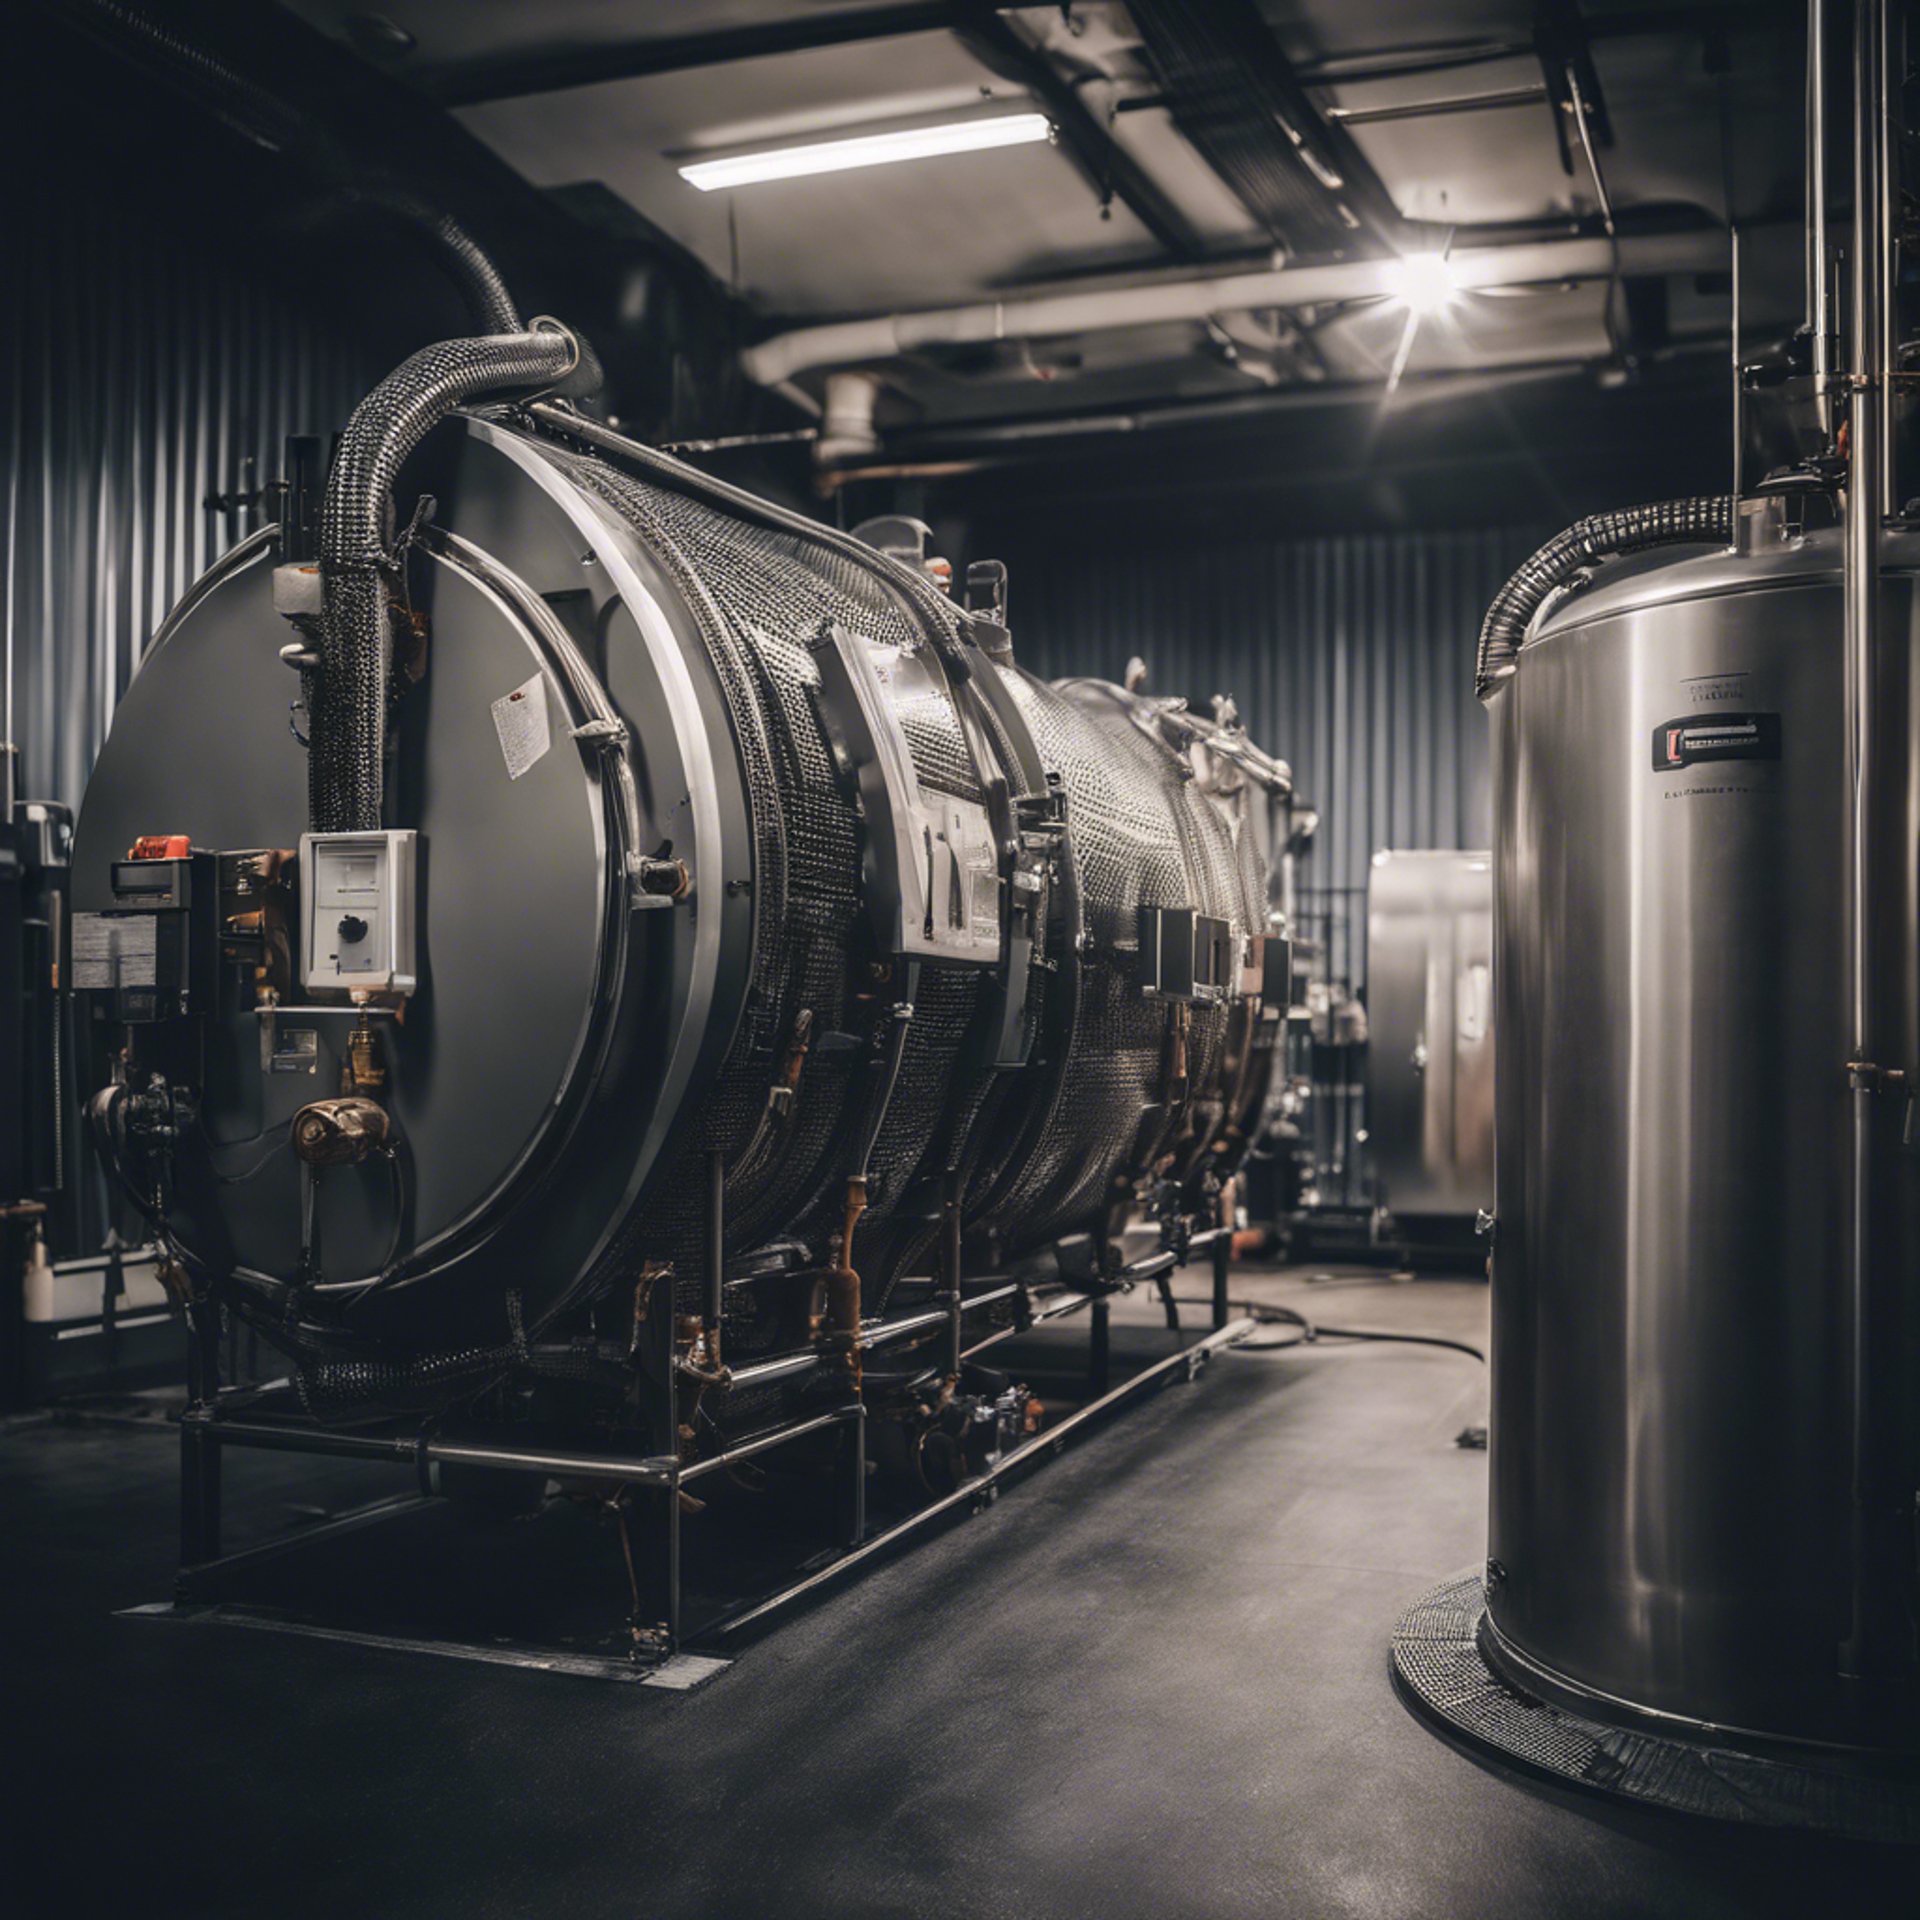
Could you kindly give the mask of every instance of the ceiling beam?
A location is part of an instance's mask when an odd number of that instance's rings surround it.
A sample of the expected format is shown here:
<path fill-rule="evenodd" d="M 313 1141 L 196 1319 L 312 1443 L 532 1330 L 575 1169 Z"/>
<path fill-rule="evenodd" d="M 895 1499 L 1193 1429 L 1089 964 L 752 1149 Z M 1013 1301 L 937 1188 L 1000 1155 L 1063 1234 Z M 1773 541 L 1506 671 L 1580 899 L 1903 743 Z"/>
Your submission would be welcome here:
<path fill-rule="evenodd" d="M 902 4 L 804 13 L 741 27 L 476 57 L 423 75 L 421 83 L 442 105 L 462 106 L 766 57 L 947 29 L 952 22 L 952 0 L 905 0 Z"/>
<path fill-rule="evenodd" d="M 1205 243 L 1159 186 L 1128 154 L 1041 49 L 1028 42 L 1000 17 L 1001 7 L 978 0 L 949 0 L 946 23 L 972 55 L 997 75 L 1029 90 L 1054 124 L 1060 146 L 1077 165 L 1101 199 L 1117 199 L 1169 254 L 1180 260 L 1197 260 L 1206 252 Z"/>
<path fill-rule="evenodd" d="M 1252 0 L 1133 0 L 1129 11 L 1177 126 L 1258 221 L 1293 254 L 1348 248 L 1392 253 L 1405 245 L 1407 226 L 1387 191 L 1350 135 L 1326 119 L 1288 62 L 1273 28 Z"/>

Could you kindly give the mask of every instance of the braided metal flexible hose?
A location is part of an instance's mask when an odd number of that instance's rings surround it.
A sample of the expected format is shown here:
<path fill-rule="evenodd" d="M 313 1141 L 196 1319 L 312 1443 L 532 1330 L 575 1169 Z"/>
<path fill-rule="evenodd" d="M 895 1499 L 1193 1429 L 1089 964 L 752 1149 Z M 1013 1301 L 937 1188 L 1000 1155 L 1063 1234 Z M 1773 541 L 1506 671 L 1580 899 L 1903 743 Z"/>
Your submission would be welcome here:
<path fill-rule="evenodd" d="M 443 342 L 419 351 L 386 377 L 355 409 L 328 477 L 321 527 L 322 630 L 309 762 L 309 813 L 314 831 L 377 831 L 381 824 L 386 692 L 390 648 L 388 589 L 395 563 L 388 549 L 387 526 L 393 487 L 402 465 L 436 424 L 465 402 L 549 389 L 581 366 L 581 346 L 570 333 L 556 329 Z"/>
<path fill-rule="evenodd" d="M 1474 691 L 1482 699 L 1513 670 L 1533 620 L 1550 596 L 1588 568 L 1617 557 L 1665 545 L 1728 542 L 1732 534 L 1732 503 L 1726 494 L 1677 499 L 1589 516 L 1577 522 L 1541 547 L 1514 573 L 1492 602 L 1479 634 Z"/>

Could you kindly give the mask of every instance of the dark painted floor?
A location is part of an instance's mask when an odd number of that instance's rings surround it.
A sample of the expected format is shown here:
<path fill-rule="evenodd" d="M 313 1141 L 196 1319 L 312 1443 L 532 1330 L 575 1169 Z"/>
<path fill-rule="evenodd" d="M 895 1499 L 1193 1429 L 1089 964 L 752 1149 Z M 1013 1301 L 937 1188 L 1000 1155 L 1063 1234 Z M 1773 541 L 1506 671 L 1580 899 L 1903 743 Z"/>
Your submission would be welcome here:
<path fill-rule="evenodd" d="M 1171 1387 L 957 1528 L 784 1627 L 695 1694 L 679 1695 L 215 1627 L 118 1620 L 112 1609 L 166 1596 L 173 1548 L 174 1451 L 165 1433 L 42 1425 L 0 1437 L 6 1840 L 0 1907 L 21 1915 L 700 1916 L 1095 1917 L 1547 1916 L 1915 1914 L 1920 1892 L 1912 1860 L 1684 1825 L 1518 1784 L 1453 1751 L 1408 1715 L 1388 1684 L 1387 1638 L 1398 1613 L 1431 1583 L 1480 1557 L 1486 1457 L 1452 1443 L 1484 1410 L 1484 1373 L 1470 1358 L 1416 1347 L 1328 1347 L 1221 1359 L 1198 1384 Z M 1458 1284 L 1308 1286 L 1244 1282 L 1326 1319 L 1474 1334 L 1484 1328 L 1485 1290 Z M 230 1546 L 273 1533 L 301 1503 L 394 1490 L 392 1479 L 269 1456 L 234 1464 Z"/>

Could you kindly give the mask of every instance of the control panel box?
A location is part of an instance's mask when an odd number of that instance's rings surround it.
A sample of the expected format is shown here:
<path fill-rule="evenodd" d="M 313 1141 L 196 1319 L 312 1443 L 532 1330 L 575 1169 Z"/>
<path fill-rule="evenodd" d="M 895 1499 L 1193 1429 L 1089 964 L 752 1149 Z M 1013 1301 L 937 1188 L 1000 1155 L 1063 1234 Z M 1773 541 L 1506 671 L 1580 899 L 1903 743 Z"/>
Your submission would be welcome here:
<path fill-rule="evenodd" d="M 139 1024 L 212 1011 L 215 999 L 216 857 L 210 853 L 192 851 L 184 837 L 155 837 L 140 841 L 127 859 L 114 861 L 111 868 L 112 908 L 74 913 L 70 928 L 69 983 L 75 991 L 105 993 L 110 1018 L 119 1023 Z"/>
<path fill-rule="evenodd" d="M 301 981 L 308 993 L 352 990 L 408 995 L 416 986 L 417 833 L 413 830 L 303 834 L 300 845 Z"/>

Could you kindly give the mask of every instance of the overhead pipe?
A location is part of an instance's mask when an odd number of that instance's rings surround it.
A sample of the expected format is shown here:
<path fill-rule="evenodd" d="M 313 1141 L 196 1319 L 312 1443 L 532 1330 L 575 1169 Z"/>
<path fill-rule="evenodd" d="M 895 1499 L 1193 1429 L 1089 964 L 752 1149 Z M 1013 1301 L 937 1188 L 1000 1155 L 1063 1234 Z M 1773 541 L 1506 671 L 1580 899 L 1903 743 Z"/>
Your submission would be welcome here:
<path fill-rule="evenodd" d="M 749 379 L 763 387 L 782 388 L 802 374 L 900 358 L 931 347 L 1050 337 L 1210 319 L 1263 308 L 1302 308 L 1393 296 L 1396 290 L 1397 260 L 1372 259 L 1065 292 L 837 322 L 784 332 L 742 352 L 741 365 Z M 1613 276 L 1619 249 L 1622 272 L 1646 275 L 1724 271 L 1724 236 L 1717 229 L 1619 239 L 1575 238 L 1455 251 L 1448 263 L 1460 291 Z"/>

